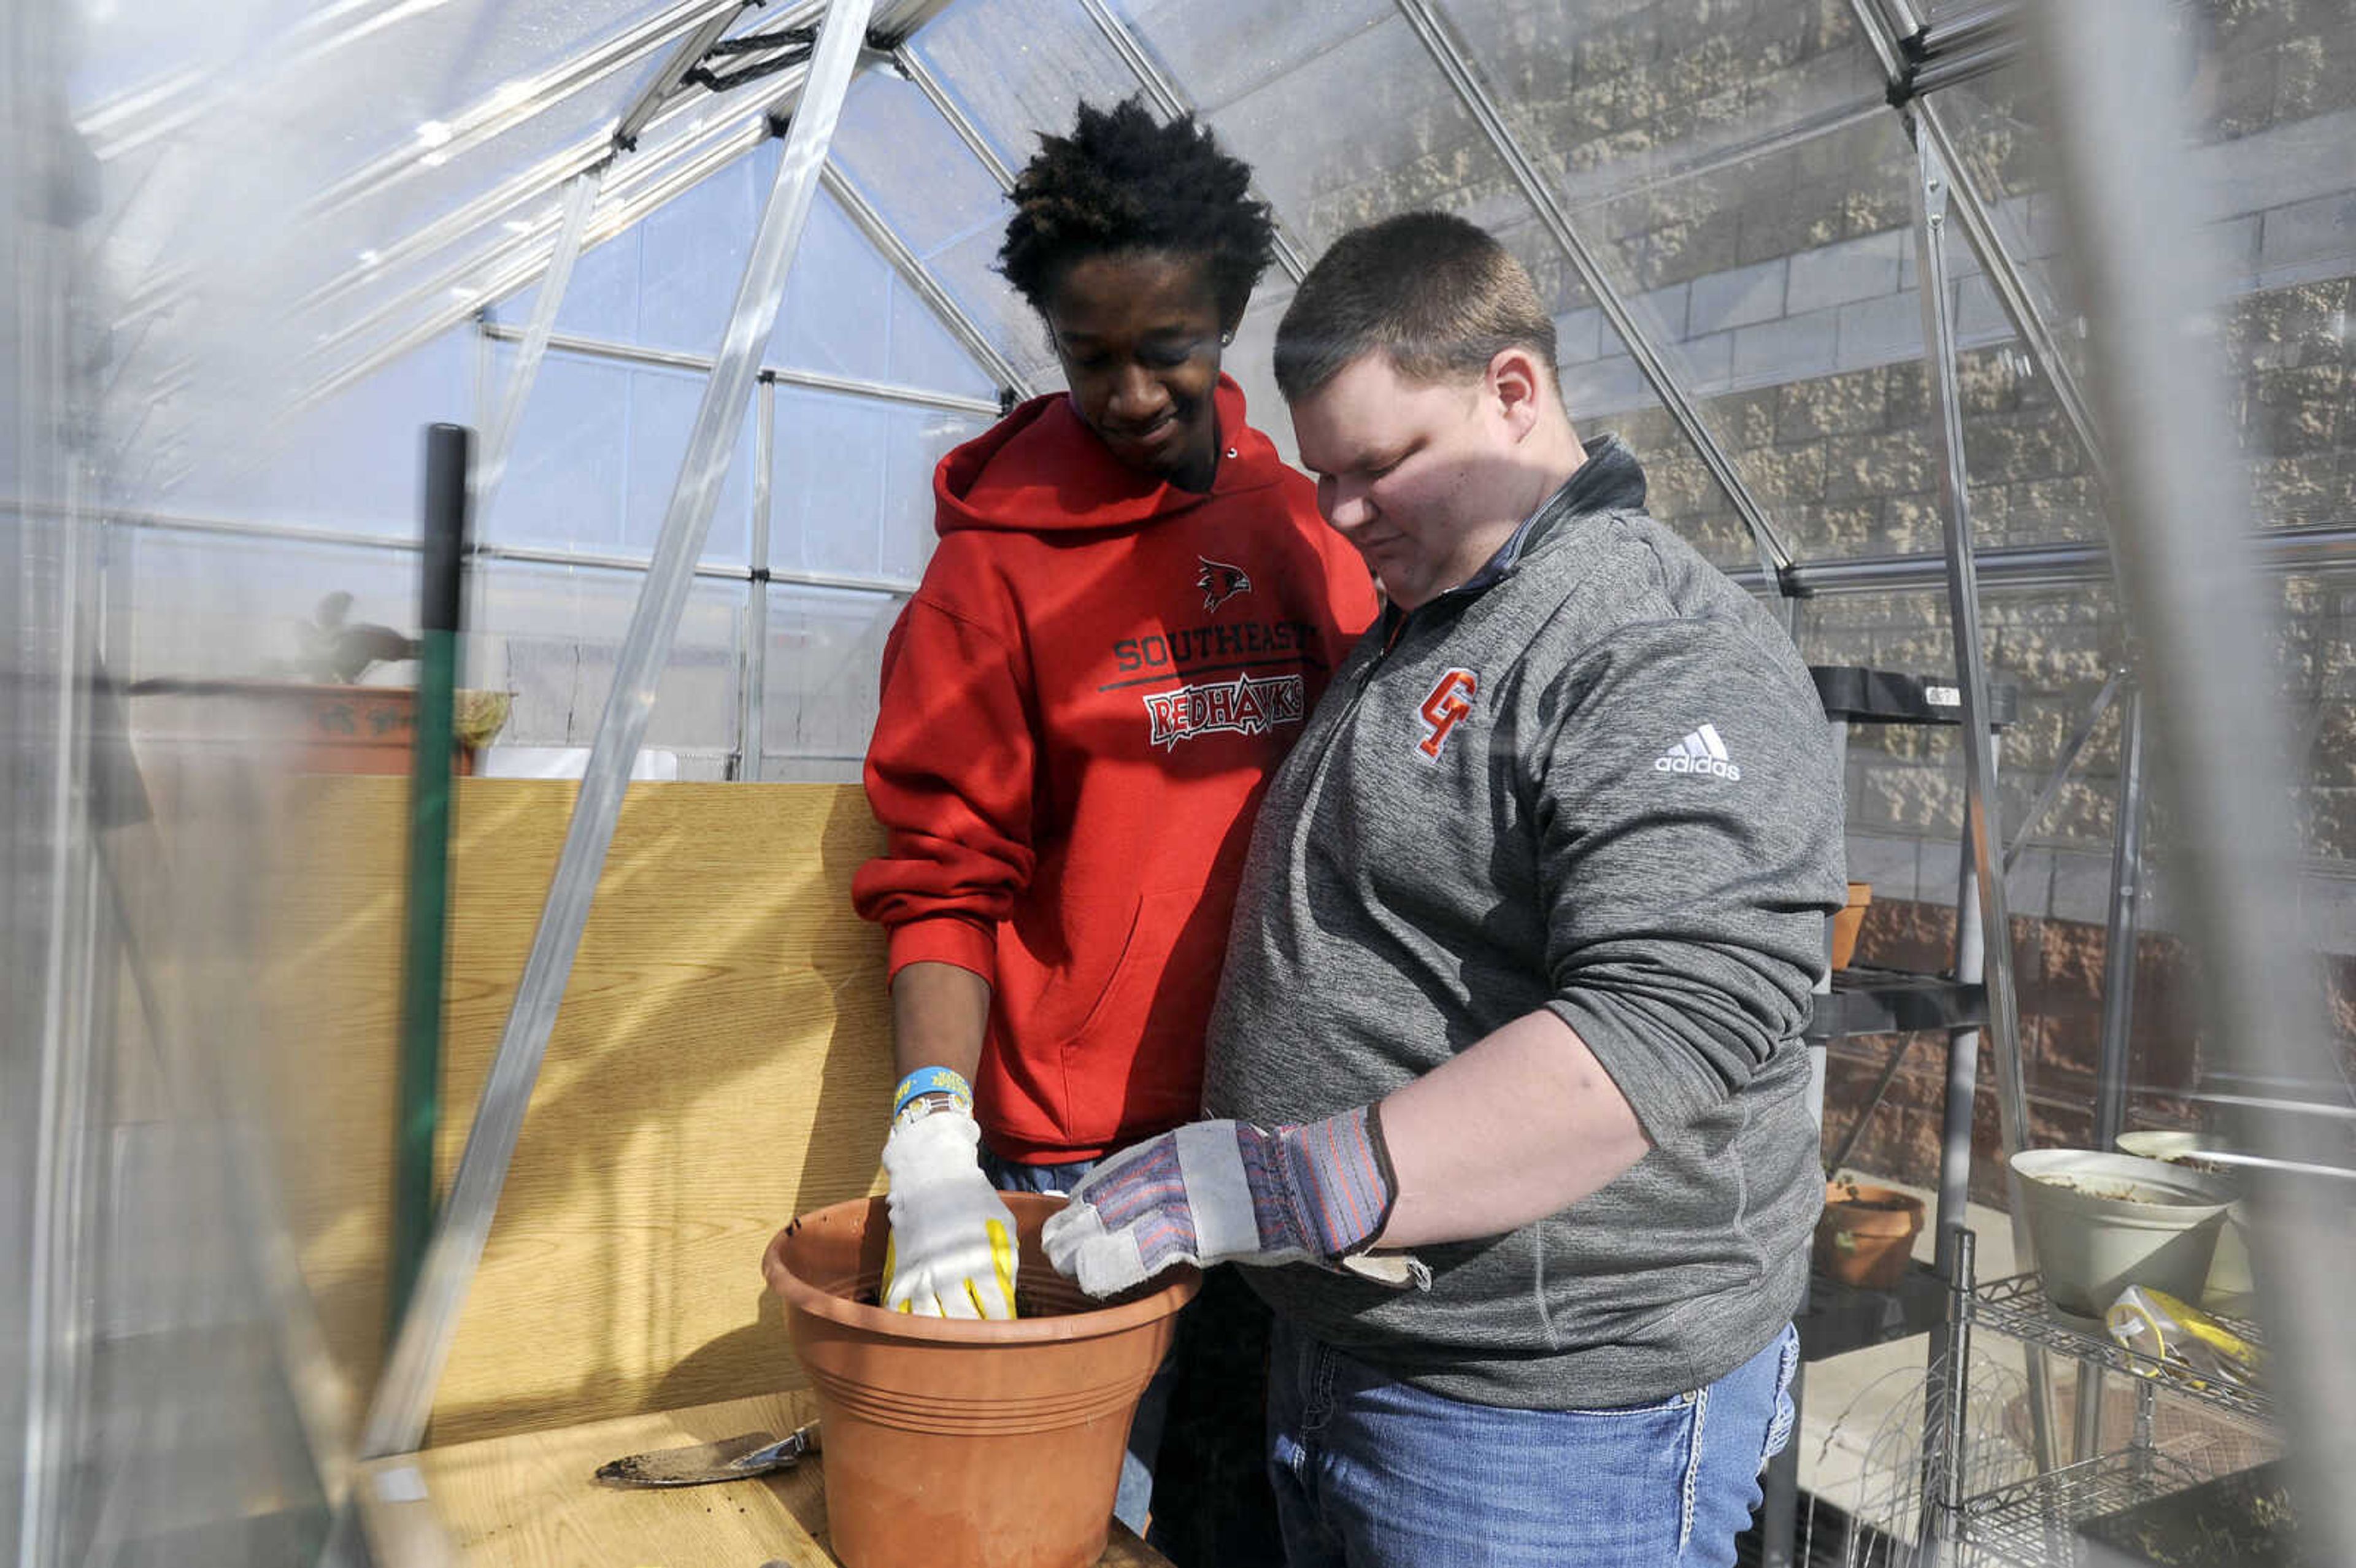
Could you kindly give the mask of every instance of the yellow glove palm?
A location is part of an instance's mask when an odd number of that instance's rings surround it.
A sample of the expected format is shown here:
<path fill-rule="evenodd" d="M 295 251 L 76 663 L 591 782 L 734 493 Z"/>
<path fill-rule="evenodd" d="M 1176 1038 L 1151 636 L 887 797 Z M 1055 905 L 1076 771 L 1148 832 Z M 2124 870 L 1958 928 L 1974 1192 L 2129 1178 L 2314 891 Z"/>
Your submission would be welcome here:
<path fill-rule="evenodd" d="M 979 1168 L 979 1127 L 969 1111 L 948 1107 L 895 1124 L 884 1150 L 884 1163 L 891 1179 L 887 1203 L 891 1224 L 884 1279 L 884 1305 L 895 1311 L 949 1317 L 1013 1319 L 1017 1260 L 1017 1229 L 1011 1211 Z"/>

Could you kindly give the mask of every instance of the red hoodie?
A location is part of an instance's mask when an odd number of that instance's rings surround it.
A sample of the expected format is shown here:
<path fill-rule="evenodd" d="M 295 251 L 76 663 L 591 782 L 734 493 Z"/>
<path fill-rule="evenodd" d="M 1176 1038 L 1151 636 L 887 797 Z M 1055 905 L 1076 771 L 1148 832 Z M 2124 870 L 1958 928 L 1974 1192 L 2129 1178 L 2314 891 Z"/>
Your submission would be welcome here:
<path fill-rule="evenodd" d="M 1058 1163 L 1092 1158 L 1198 1115 L 1205 1029 L 1256 804 L 1342 656 L 1376 613 L 1367 570 L 1316 514 L 1312 486 L 1247 421 L 1241 389 L 1223 376 L 1215 399 L 1224 449 L 1212 491 L 1198 496 L 1129 470 L 1085 428 L 1064 394 L 1037 398 L 943 460 L 935 475 L 939 547 L 884 650 L 880 715 L 865 763 L 866 792 L 890 847 L 854 878 L 853 906 L 888 929 L 890 972 L 922 959 L 956 964 L 992 982 L 993 1002 L 976 1087 L 977 1113 L 992 1149 L 1017 1162 Z"/>

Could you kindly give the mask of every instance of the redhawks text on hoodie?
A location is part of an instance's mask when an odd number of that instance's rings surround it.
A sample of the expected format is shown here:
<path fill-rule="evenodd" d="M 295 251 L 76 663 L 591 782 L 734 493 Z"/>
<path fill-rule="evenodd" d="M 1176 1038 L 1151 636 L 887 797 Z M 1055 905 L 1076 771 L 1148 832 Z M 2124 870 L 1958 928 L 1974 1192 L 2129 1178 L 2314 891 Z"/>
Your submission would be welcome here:
<path fill-rule="evenodd" d="M 854 878 L 854 907 L 887 928 L 890 972 L 921 959 L 956 964 L 991 981 L 994 997 L 975 1093 L 987 1140 L 1004 1157 L 1042 1164 L 1092 1158 L 1198 1115 L 1205 1018 L 1215 993 L 1237 878 L 1258 798 L 1344 654 L 1373 618 L 1376 600 L 1365 565 L 1317 517 L 1312 488 L 1248 421 L 1241 389 L 1223 377 L 1215 395 L 1223 452 L 1212 490 L 1196 495 L 1127 469 L 1085 428 L 1063 394 L 1035 399 L 942 460 L 935 482 L 940 544 L 884 651 L 880 715 L 865 763 L 866 794 L 889 842 Z"/>

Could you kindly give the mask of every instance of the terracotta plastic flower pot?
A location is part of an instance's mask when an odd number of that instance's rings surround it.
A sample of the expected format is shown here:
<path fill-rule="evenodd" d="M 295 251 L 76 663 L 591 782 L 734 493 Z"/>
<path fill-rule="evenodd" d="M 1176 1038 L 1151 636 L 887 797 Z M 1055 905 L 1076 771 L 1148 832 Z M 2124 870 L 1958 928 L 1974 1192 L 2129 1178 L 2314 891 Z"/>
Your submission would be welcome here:
<path fill-rule="evenodd" d="M 1826 1182 L 1826 1207 L 1815 1232 L 1813 1261 L 1815 1271 L 1842 1284 L 1858 1288 L 1887 1290 L 1895 1288 L 1902 1278 L 1912 1254 L 1913 1240 L 1924 1224 L 1924 1206 L 1919 1198 L 1884 1187 L 1840 1181 Z"/>
<path fill-rule="evenodd" d="M 1859 936 L 1863 919 L 1871 899 L 1871 883 L 1851 881 L 1847 883 L 1847 905 L 1832 919 L 1831 966 L 1836 970 L 1846 969 L 1850 965 Z"/>
<path fill-rule="evenodd" d="M 911 1317 L 876 1307 L 889 1225 L 884 1199 L 858 1200 L 806 1213 L 772 1240 L 762 1264 L 770 1285 L 786 1302 L 789 1335 L 819 1404 L 830 1547 L 846 1568 L 1086 1568 L 1104 1552 L 1130 1422 L 1142 1391 L 1171 1343 L 1175 1314 L 1201 1285 L 1196 1270 L 1173 1270 L 1135 1294 L 1098 1304 L 1053 1271 L 1038 1243 L 1039 1226 L 1065 1201 L 1061 1197 L 1007 1193 L 1022 1240 L 1015 1322 L 979 1322 Z"/>

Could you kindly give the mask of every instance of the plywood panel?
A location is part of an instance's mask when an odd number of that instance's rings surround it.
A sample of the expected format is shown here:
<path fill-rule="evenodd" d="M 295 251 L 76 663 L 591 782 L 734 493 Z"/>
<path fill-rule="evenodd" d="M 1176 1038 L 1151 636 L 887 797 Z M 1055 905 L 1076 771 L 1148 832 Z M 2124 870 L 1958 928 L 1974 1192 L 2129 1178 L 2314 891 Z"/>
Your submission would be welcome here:
<path fill-rule="evenodd" d="M 700 1403 L 796 1381 L 781 1324 L 762 1286 L 757 1262 L 769 1235 L 795 1213 L 873 1187 L 890 1079 L 880 935 L 849 912 L 848 880 L 880 840 L 859 790 L 836 785 L 649 784 L 632 787 L 436 1407 L 432 1440 L 440 1443 Z M 284 1145 L 305 1265 L 338 1360 L 364 1389 L 380 1355 L 397 1000 L 402 790 L 400 781 L 315 778 L 293 792 L 271 978 Z M 462 783 L 457 801 L 442 1163 L 445 1184 L 510 1003 L 570 814 L 571 784 L 496 780 Z"/>

